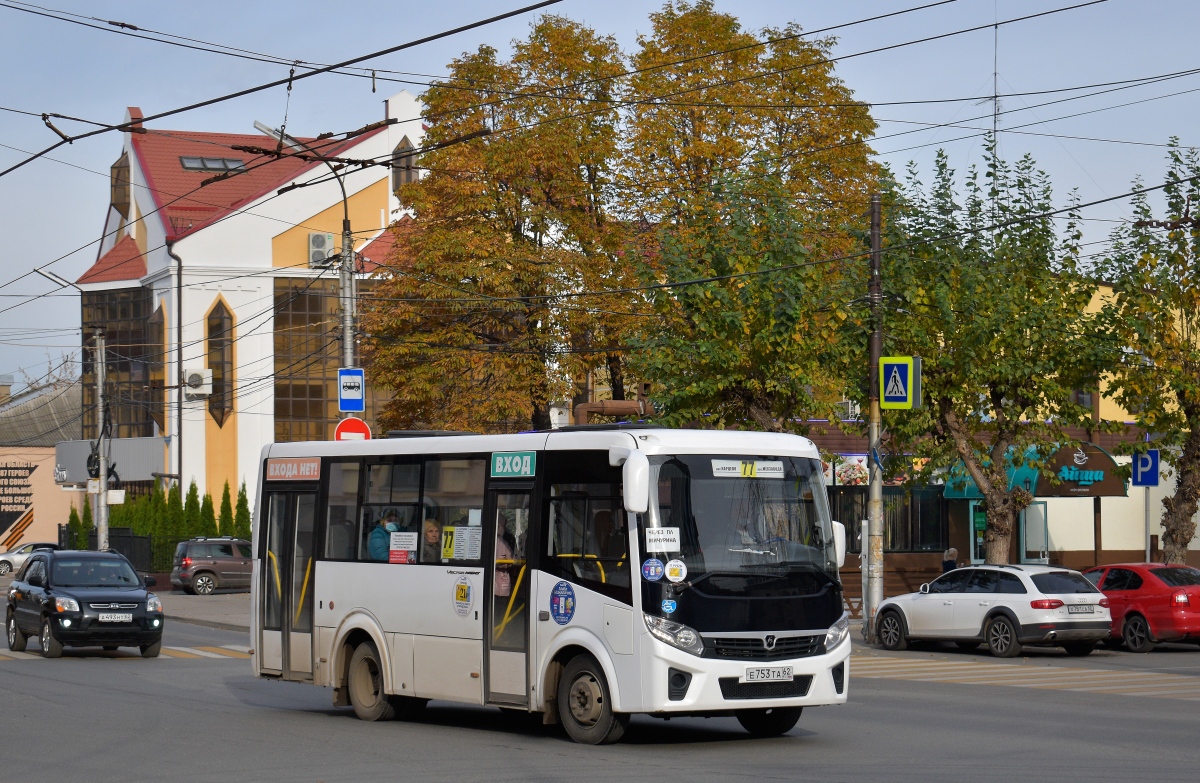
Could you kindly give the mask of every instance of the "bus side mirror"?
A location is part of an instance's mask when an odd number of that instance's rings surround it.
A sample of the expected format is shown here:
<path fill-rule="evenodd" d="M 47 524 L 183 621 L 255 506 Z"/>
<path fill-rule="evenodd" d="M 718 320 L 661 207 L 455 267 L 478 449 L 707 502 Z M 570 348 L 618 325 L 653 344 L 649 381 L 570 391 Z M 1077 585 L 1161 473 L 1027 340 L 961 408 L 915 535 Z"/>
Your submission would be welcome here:
<path fill-rule="evenodd" d="M 626 511 L 637 513 L 643 513 L 648 510 L 649 496 L 649 483 L 650 469 L 649 462 L 644 453 L 632 449 L 624 461 L 622 474 L 623 488 L 623 504 Z"/>
<path fill-rule="evenodd" d="M 847 541 L 846 527 L 841 523 L 833 520 L 834 546 L 837 566 L 840 568 L 845 565 Z"/>

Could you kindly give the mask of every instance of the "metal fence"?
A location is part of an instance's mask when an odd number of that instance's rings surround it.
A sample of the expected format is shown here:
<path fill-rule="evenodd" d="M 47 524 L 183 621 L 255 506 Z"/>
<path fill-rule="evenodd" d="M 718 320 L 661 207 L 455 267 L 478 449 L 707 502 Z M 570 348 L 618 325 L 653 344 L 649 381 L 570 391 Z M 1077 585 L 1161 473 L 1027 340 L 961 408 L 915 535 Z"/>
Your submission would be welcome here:
<path fill-rule="evenodd" d="M 124 555 L 137 571 L 144 573 L 164 573 L 172 570 L 172 558 L 178 543 L 188 539 L 184 537 L 164 537 L 133 534 L 132 528 L 116 527 L 109 530 L 109 548 Z M 65 548 L 74 548 L 74 543 L 70 537 L 70 532 L 66 525 L 58 525 L 59 545 Z M 88 549 L 95 551 L 98 545 L 96 530 L 89 531 L 88 542 Z"/>

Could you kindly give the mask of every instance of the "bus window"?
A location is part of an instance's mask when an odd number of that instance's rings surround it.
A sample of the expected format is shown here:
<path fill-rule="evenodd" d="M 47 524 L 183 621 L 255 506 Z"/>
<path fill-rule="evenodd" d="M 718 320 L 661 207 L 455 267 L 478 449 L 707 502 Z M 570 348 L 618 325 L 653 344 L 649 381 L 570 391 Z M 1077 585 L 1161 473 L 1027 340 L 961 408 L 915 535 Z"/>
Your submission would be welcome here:
<path fill-rule="evenodd" d="M 440 533 L 440 551 L 432 547 L 422 547 L 422 562 L 463 563 L 480 563 L 482 555 L 482 518 L 485 478 L 488 461 L 484 459 L 431 458 L 426 461 L 422 499 L 422 538 L 428 533 L 432 536 L 432 522 Z M 435 555 L 437 559 L 428 559 L 428 555 Z"/>
<path fill-rule="evenodd" d="M 328 508 L 325 541 L 325 558 L 337 560 L 353 560 L 355 556 L 355 527 L 358 516 L 358 499 L 360 468 L 359 462 L 337 462 L 330 465 L 328 474 L 327 501 Z"/>
<path fill-rule="evenodd" d="M 549 493 L 548 505 L 549 535 L 547 539 L 548 566 L 551 571 L 572 581 L 617 596 L 628 596 L 631 582 L 628 558 L 626 515 L 621 502 L 621 469 L 610 467 L 605 452 L 566 452 L 557 456 L 548 470 Z"/>
<path fill-rule="evenodd" d="M 369 561 L 406 563 L 415 561 L 415 539 L 408 542 L 414 545 L 410 556 L 394 557 L 390 552 L 391 533 L 398 532 L 416 534 L 419 528 L 417 503 L 419 498 L 421 466 L 418 461 L 368 465 L 366 499 L 361 514 L 361 525 L 359 533 L 359 560 Z"/>

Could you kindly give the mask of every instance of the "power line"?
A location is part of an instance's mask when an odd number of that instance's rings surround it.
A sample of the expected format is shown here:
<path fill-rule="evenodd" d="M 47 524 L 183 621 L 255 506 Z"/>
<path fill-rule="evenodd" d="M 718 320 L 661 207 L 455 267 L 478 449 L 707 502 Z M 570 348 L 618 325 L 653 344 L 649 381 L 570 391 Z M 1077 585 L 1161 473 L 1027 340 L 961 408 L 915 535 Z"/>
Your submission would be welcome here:
<path fill-rule="evenodd" d="M 190 111 L 259 92 L 393 53 L 451 36 L 559 3 L 564 0 L 543 0 L 537 3 L 381 50 L 349 59 L 336 64 L 312 70 L 227 94 L 143 117 L 139 120 L 86 132 L 62 140 L 0 172 L 2 177 L 66 144 L 114 130 L 129 130 L 135 125 Z M 1106 0 L 1093 0 L 1100 3 Z"/>

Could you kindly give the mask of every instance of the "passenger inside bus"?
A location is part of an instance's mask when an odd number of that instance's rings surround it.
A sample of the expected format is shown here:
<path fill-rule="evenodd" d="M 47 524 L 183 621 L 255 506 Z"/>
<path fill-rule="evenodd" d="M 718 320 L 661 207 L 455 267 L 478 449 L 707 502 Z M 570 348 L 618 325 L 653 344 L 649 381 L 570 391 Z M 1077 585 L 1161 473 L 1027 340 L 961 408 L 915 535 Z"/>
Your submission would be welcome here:
<path fill-rule="evenodd" d="M 428 518 L 423 522 L 423 534 L 420 559 L 420 563 L 435 563 L 440 561 L 441 555 L 441 528 L 436 519 Z"/>
<path fill-rule="evenodd" d="M 369 557 L 373 560 L 386 562 L 389 558 L 390 536 L 391 532 L 400 532 L 401 527 L 396 509 L 390 507 L 380 518 L 370 534 L 368 544 Z"/>

